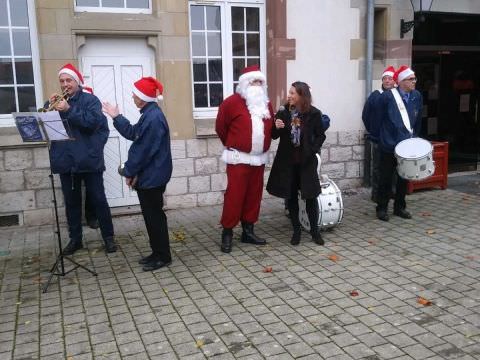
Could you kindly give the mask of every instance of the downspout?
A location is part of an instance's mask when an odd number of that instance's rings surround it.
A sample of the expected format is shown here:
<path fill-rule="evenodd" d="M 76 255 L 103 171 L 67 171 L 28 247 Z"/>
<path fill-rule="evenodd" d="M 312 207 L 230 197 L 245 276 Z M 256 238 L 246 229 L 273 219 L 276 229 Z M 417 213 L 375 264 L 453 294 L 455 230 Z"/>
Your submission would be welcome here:
<path fill-rule="evenodd" d="M 372 91 L 372 78 L 373 58 L 374 36 L 374 16 L 375 0 L 367 0 L 367 25 L 366 38 L 367 42 L 366 65 L 366 75 L 365 98 L 366 100 Z M 371 175 L 370 177 L 371 169 L 371 152 L 370 143 L 365 136 L 364 175 L 363 179 L 365 187 L 371 185 Z"/>

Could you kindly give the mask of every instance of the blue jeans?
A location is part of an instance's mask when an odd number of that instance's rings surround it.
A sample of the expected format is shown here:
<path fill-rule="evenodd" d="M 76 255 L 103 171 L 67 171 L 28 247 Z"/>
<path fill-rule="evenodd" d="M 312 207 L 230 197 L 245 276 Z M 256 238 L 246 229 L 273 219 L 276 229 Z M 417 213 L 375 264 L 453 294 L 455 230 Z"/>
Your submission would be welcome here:
<path fill-rule="evenodd" d="M 70 239 L 76 243 L 81 243 L 82 239 L 82 199 L 81 180 L 85 181 L 86 193 L 89 198 L 89 202 L 95 210 L 95 214 L 98 220 L 103 240 L 113 238 L 114 234 L 113 226 L 110 209 L 107 202 L 104 189 L 103 178 L 103 172 L 98 173 L 86 173 L 60 174 L 61 185 L 64 199 Z"/>

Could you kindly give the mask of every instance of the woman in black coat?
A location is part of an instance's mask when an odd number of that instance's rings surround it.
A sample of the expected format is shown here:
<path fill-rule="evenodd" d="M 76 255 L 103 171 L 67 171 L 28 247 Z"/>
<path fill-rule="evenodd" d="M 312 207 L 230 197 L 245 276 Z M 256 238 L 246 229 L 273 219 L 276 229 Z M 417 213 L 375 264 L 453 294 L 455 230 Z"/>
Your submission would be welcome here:
<path fill-rule="evenodd" d="M 312 100 L 309 86 L 303 82 L 294 82 L 289 90 L 288 103 L 276 114 L 275 126 L 272 130 L 272 138 L 280 140 L 266 188 L 270 194 L 282 198 L 287 199 L 290 216 L 293 227 L 293 234 L 291 240 L 291 245 L 298 245 L 301 237 L 301 225 L 299 219 L 298 191 L 300 190 L 302 199 L 306 199 L 306 208 L 311 228 L 311 235 L 314 242 L 320 245 L 325 244 L 318 229 L 318 207 L 317 198 L 321 191 L 317 170 L 318 161 L 316 156 L 326 138 L 321 119 L 322 114 L 320 110 L 311 105 Z"/>

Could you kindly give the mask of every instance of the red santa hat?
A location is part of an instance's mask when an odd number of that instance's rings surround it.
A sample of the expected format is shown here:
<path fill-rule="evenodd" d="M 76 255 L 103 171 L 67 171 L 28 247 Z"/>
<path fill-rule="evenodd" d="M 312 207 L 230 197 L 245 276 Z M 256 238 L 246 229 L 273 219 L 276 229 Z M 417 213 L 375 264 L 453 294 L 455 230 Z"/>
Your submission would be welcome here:
<path fill-rule="evenodd" d="M 241 82 L 246 81 L 250 82 L 255 80 L 259 80 L 263 82 L 264 83 L 266 83 L 266 78 L 264 74 L 260 71 L 259 65 L 252 65 L 247 67 L 242 70 L 242 74 L 239 78 L 240 83 Z"/>
<path fill-rule="evenodd" d="M 93 94 L 93 88 L 92 88 L 88 86 L 82 86 L 82 91 L 88 93 Z"/>
<path fill-rule="evenodd" d="M 58 74 L 59 77 L 62 74 L 66 74 L 72 77 L 79 85 L 83 85 L 84 80 L 82 75 L 72 64 L 68 63 L 61 68 Z"/>
<path fill-rule="evenodd" d="M 393 77 L 395 73 L 395 70 L 393 66 L 388 66 L 384 71 L 382 74 L 382 80 L 383 78 L 383 77 L 388 76 Z"/>
<path fill-rule="evenodd" d="M 414 75 L 414 73 L 412 69 L 406 65 L 403 65 L 398 68 L 394 75 L 394 80 L 398 83 L 407 78 L 408 76 L 413 75 Z"/>
<path fill-rule="evenodd" d="M 163 99 L 163 85 L 159 81 L 152 77 L 144 77 L 134 83 L 133 93 L 142 100 L 146 102 L 154 102 Z"/>

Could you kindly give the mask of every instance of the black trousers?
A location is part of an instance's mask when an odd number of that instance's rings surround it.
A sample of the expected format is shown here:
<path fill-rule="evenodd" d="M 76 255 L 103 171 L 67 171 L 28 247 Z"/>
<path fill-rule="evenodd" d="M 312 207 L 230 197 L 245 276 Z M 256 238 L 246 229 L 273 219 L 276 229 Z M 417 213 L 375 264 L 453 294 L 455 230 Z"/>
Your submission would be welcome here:
<path fill-rule="evenodd" d="M 87 222 L 91 221 L 95 221 L 97 219 L 96 216 L 95 208 L 94 207 L 90 200 L 90 195 L 89 195 L 87 190 L 85 190 L 85 204 L 84 208 L 85 212 L 85 218 Z"/>
<path fill-rule="evenodd" d="M 81 182 L 84 181 L 87 191 L 87 195 L 98 219 L 103 240 L 114 238 L 114 232 L 110 209 L 106 199 L 103 180 L 103 171 L 96 173 L 88 173 L 60 174 L 61 185 L 64 198 L 66 214 L 68 224 L 70 239 L 74 242 L 78 243 L 82 241 L 83 236 L 81 223 L 82 211 L 82 195 Z"/>
<path fill-rule="evenodd" d="M 380 167 L 379 182 L 377 198 L 377 210 L 387 210 L 392 186 L 392 178 L 396 172 L 397 161 L 393 153 L 388 153 L 380 149 L 379 150 L 379 161 Z M 394 209 L 406 209 L 406 203 L 405 199 L 407 190 L 407 180 L 402 178 L 397 174 L 396 178 L 394 204 Z"/>
<path fill-rule="evenodd" d="M 299 218 L 299 206 L 298 191 L 300 188 L 300 178 L 301 168 L 299 164 L 294 164 L 292 170 L 292 178 L 290 194 L 290 198 L 287 200 L 290 217 L 292 224 L 294 230 L 300 230 L 301 226 Z M 318 220 L 319 212 L 317 198 L 311 199 L 306 199 L 306 210 L 309 221 L 311 228 L 311 233 L 316 233 L 318 230 Z"/>
<path fill-rule="evenodd" d="M 377 143 L 370 140 L 366 140 L 370 142 L 371 156 L 371 188 L 372 186 L 371 197 L 374 202 L 377 198 L 379 184 L 380 170 L 379 148 Z"/>
<path fill-rule="evenodd" d="M 171 258 L 167 220 L 166 214 L 163 209 L 163 195 L 165 191 L 165 186 L 149 189 L 137 189 L 137 192 L 142 212 L 149 238 L 150 245 L 154 256 L 164 262 L 170 262 Z"/>

